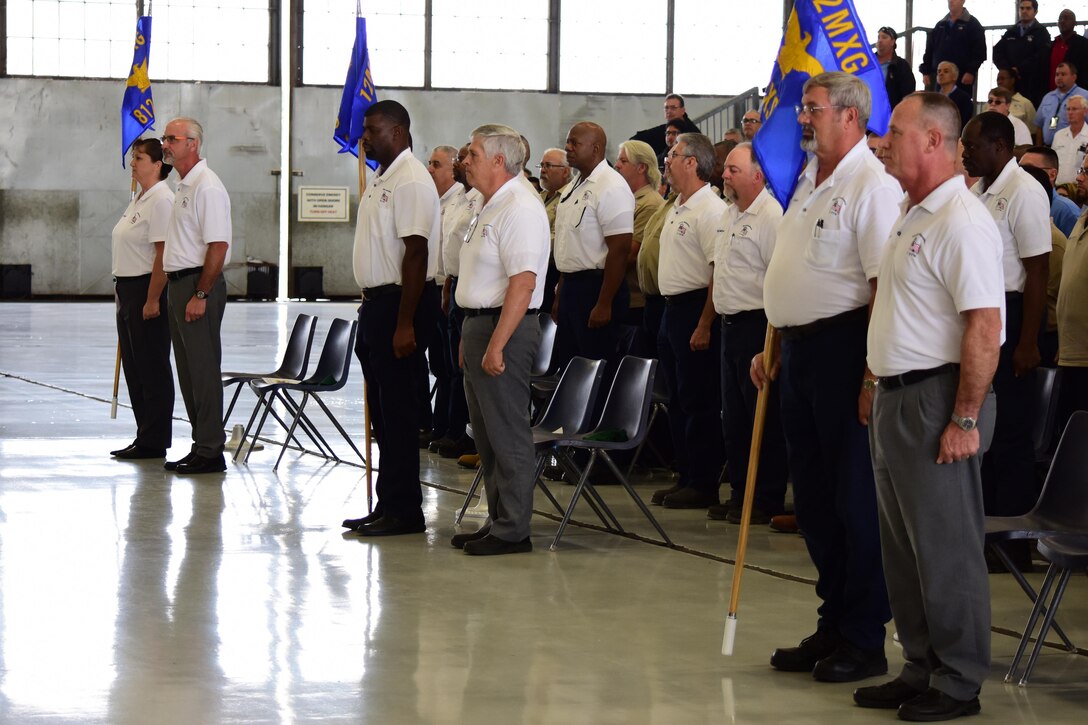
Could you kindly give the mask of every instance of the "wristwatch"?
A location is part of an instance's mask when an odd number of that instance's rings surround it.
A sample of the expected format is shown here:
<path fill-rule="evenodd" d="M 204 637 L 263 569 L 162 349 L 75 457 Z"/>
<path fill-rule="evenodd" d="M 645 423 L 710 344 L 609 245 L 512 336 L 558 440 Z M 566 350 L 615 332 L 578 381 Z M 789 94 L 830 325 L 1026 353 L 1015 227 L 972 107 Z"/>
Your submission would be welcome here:
<path fill-rule="evenodd" d="M 973 430 L 976 428 L 977 422 L 975 418 L 971 417 L 960 416 L 953 412 L 951 416 L 951 421 L 961 428 L 963 430 L 968 432 Z"/>
<path fill-rule="evenodd" d="M 198 289 L 195 292 L 195 296 L 197 299 L 204 300 L 208 297 L 208 294 L 202 290 Z"/>
<path fill-rule="evenodd" d="M 869 378 L 867 377 L 863 379 L 863 389 L 866 391 L 875 391 L 878 386 L 879 382 L 879 378 Z"/>

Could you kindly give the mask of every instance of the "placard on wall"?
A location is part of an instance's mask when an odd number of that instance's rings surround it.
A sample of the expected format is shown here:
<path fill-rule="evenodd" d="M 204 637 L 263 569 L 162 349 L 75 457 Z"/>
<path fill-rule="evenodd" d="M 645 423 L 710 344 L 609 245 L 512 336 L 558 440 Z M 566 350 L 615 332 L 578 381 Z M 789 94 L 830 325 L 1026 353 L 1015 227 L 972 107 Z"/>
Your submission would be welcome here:
<path fill-rule="evenodd" d="M 349 222 L 348 197 L 348 187 L 302 186 L 298 188 L 298 222 Z"/>

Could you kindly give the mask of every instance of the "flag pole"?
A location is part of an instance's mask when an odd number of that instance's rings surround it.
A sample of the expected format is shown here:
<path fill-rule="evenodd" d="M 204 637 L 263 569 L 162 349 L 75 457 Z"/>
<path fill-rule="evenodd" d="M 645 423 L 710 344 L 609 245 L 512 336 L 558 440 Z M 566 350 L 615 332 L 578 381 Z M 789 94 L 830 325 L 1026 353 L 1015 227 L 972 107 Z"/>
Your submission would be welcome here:
<path fill-rule="evenodd" d="M 732 656 L 735 638 L 741 583 L 757 479 L 760 453 L 770 395 L 770 385 L 769 372 L 776 363 L 775 352 L 778 342 L 778 332 L 773 326 L 767 325 L 763 358 L 764 372 L 767 376 L 767 380 L 758 392 L 745 486 L 730 600 L 723 637 L 722 654 L 726 656 Z"/>
<path fill-rule="evenodd" d="M 365 377 L 363 387 L 364 399 L 365 455 L 365 473 L 367 488 L 368 513 L 373 513 L 372 433 L 368 389 Z M 366 188 L 366 155 L 360 139 L 358 146 L 358 165 L 359 193 L 360 203 Z"/>

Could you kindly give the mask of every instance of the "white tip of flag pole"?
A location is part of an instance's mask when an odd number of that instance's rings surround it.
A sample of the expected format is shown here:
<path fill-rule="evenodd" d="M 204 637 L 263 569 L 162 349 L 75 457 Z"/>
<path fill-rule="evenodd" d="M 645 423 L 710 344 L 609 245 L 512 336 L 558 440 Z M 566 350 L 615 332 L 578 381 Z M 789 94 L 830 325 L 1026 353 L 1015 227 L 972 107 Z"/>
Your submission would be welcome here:
<path fill-rule="evenodd" d="M 110 418 L 112 419 L 116 419 L 117 415 L 118 400 L 117 397 L 113 397 L 111 401 L 111 405 Z"/>
<path fill-rule="evenodd" d="M 732 656 L 734 647 L 737 621 L 735 614 L 729 614 L 727 617 L 722 646 L 722 654 L 725 656 Z"/>

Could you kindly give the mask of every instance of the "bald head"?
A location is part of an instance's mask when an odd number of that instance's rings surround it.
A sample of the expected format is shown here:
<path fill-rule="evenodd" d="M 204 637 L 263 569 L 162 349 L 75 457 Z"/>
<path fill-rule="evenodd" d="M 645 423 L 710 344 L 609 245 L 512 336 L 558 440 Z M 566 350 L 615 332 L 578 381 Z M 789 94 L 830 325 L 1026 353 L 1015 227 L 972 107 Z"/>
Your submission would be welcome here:
<path fill-rule="evenodd" d="M 590 122 L 580 122 L 573 125 L 568 134 L 565 147 L 568 163 L 574 168 L 578 169 L 583 176 L 587 176 L 604 160 L 607 141 L 604 129 L 596 123 Z"/>

